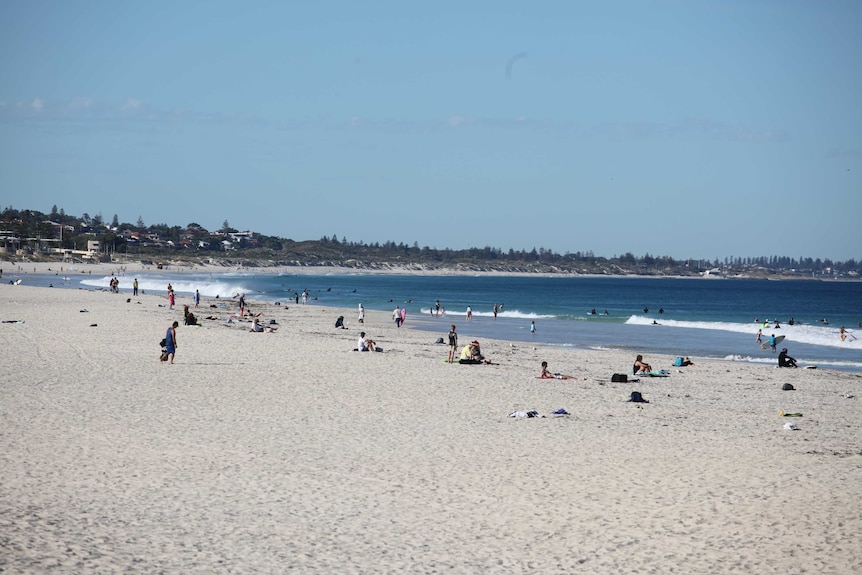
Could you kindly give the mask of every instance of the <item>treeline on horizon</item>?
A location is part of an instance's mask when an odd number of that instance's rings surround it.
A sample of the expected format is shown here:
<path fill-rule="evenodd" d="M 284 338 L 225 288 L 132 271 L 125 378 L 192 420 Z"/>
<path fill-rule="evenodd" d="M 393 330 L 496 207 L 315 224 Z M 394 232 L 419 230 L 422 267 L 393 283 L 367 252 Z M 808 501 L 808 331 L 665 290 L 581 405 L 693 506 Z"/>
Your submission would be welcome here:
<path fill-rule="evenodd" d="M 275 265 L 345 265 L 349 267 L 363 267 L 376 264 L 401 265 L 418 264 L 436 268 L 452 267 L 540 272 L 673 274 L 692 275 L 716 268 L 736 272 L 757 270 L 798 275 L 859 276 L 862 265 L 854 259 L 843 261 L 807 257 L 793 258 L 785 256 L 727 257 L 723 260 L 689 259 L 678 260 L 669 256 L 635 255 L 630 252 L 609 258 L 597 256 L 591 251 L 560 254 L 545 248 L 503 251 L 499 248 L 440 249 L 392 241 L 368 243 L 324 236 L 317 240 L 298 241 L 254 232 L 252 237 L 235 238 L 230 235 L 240 233 L 225 220 L 221 229 L 212 232 L 193 222 L 184 227 L 162 223 L 146 226 L 140 216 L 135 224 L 120 222 L 116 214 L 108 225 L 100 213 L 94 216 L 84 213 L 80 217 L 69 215 L 55 205 L 48 214 L 35 210 L 18 210 L 7 206 L 0 214 L 0 241 L 11 236 L 21 239 L 50 239 L 64 249 L 85 250 L 87 240 L 99 240 L 103 250 L 130 256 L 166 257 L 170 255 L 183 259 L 182 252 L 227 258 L 223 242 L 231 238 L 231 259 L 274 260 Z"/>

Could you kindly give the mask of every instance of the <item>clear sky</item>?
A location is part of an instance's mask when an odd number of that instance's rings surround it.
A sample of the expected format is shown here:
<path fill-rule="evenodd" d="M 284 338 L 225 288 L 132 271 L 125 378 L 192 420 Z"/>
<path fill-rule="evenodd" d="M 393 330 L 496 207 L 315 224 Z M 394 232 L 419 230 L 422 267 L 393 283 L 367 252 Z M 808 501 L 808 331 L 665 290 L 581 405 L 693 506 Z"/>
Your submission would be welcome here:
<path fill-rule="evenodd" d="M 366 243 L 391 241 L 441 248 L 550 249 L 560 253 L 592 250 L 597 255 L 644 254 L 699 258 L 772 255 L 862 260 L 862 1 L 700 1 L 696 0 L 512 2 L 184 1 L 3 0 L 0 9 L 0 205 L 49 211 L 54 204 L 73 215 L 119 216 L 120 222 L 221 227 L 226 219 L 231 226 L 304 241 L 332 235 Z"/>

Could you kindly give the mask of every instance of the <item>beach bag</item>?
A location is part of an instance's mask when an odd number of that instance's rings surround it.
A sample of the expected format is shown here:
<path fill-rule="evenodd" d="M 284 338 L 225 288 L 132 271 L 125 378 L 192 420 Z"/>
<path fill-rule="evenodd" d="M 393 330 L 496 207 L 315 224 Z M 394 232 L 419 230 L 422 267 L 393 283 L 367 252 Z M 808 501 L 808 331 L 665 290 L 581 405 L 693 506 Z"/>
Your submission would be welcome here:
<path fill-rule="evenodd" d="M 614 382 L 626 382 L 628 381 L 627 374 L 622 374 L 616 373 L 612 375 L 611 381 Z"/>
<path fill-rule="evenodd" d="M 684 362 L 684 358 L 680 356 L 681 357 L 676 357 L 673 363 L 673 366 L 678 367 L 683 366 Z"/>
<path fill-rule="evenodd" d="M 167 344 L 167 343 L 166 339 L 162 339 L 159 344 L 159 345 L 161 348 L 165 348 Z"/>
<path fill-rule="evenodd" d="M 630 397 L 629 402 L 644 403 L 649 403 L 649 401 L 645 400 L 642 396 L 642 394 L 638 391 L 632 391 Z"/>

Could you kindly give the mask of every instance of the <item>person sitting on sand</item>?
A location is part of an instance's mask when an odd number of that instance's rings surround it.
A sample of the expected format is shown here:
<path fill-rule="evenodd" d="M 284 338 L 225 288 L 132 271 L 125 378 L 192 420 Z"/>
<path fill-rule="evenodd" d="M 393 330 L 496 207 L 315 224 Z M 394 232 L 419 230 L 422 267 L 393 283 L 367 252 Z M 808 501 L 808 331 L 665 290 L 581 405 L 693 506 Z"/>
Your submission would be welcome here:
<path fill-rule="evenodd" d="M 564 374 L 558 373 L 551 373 L 548 369 L 548 365 L 547 361 L 542 361 L 541 366 L 541 372 L 539 378 L 544 379 L 572 380 L 580 380 L 578 379 L 586 380 L 586 378 L 579 378 L 572 376 Z"/>
<path fill-rule="evenodd" d="M 796 360 L 792 357 L 788 355 L 788 349 L 784 347 L 778 356 L 778 367 L 788 367 L 797 368 L 798 366 Z"/>
<path fill-rule="evenodd" d="M 648 373 L 652 371 L 652 367 L 648 364 L 643 361 L 642 355 L 638 354 L 634 363 L 633 368 L 633 372 L 635 375 L 640 374 L 644 374 Z"/>
<path fill-rule="evenodd" d="M 458 363 L 465 364 L 490 364 L 491 360 L 484 357 L 481 353 L 479 342 L 475 340 L 462 349 L 461 357 Z"/>
<path fill-rule="evenodd" d="M 357 342 L 357 349 L 360 351 L 377 351 L 376 346 L 376 341 L 366 338 L 366 334 L 363 330 L 360 334 L 359 338 Z"/>
<path fill-rule="evenodd" d="M 685 367 L 694 366 L 696 365 L 691 361 L 689 357 L 684 357 L 684 358 L 680 365 Z"/>

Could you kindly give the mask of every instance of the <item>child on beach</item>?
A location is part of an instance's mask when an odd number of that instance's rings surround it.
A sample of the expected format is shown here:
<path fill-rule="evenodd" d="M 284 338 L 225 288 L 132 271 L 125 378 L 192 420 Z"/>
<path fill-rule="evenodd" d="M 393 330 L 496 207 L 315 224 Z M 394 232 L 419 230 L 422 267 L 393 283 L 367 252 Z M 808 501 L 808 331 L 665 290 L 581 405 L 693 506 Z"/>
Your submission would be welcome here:
<path fill-rule="evenodd" d="M 458 341 L 458 337 L 456 331 L 456 326 L 452 323 L 448 336 L 449 348 L 448 359 L 448 363 L 453 363 L 457 351 Z"/>

